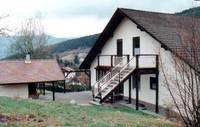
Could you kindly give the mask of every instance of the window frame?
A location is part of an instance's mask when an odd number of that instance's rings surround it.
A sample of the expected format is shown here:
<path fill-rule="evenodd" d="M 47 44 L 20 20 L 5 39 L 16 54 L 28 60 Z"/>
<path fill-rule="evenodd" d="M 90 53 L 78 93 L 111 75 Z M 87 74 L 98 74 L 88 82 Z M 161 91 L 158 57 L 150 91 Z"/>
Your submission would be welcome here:
<path fill-rule="evenodd" d="M 150 84 L 150 89 L 152 90 L 156 90 L 158 85 L 157 78 L 155 77 L 150 77 L 150 82 L 149 80 Z M 154 87 L 154 85 L 155 85 L 155 86 Z"/>

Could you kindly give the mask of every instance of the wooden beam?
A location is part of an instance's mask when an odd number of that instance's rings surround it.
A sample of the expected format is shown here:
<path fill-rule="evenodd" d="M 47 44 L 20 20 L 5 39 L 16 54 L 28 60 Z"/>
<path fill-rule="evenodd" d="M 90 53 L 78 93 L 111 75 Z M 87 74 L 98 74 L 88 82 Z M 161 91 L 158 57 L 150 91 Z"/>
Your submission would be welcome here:
<path fill-rule="evenodd" d="M 55 85 L 53 81 L 52 84 L 52 89 L 53 97 L 53 101 L 55 101 Z"/>
<path fill-rule="evenodd" d="M 131 90 L 132 92 L 131 85 L 131 75 L 129 78 L 129 103 L 131 103 Z"/>

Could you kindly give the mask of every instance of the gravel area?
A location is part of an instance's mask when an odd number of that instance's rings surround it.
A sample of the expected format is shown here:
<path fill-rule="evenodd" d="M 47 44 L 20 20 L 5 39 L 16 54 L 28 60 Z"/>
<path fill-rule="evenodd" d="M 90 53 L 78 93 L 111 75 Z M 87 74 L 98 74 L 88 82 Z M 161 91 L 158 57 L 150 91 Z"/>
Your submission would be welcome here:
<path fill-rule="evenodd" d="M 72 102 L 74 103 L 74 102 L 81 105 L 89 105 L 89 101 L 93 100 L 92 99 L 92 92 L 90 91 L 85 91 L 81 92 L 70 92 L 66 93 L 68 92 L 64 93 L 55 93 L 55 101 L 61 101 L 70 102 L 68 103 Z M 41 95 L 40 94 L 39 99 L 44 100 L 52 100 L 52 92 L 48 91 L 47 90 L 45 95 Z"/>

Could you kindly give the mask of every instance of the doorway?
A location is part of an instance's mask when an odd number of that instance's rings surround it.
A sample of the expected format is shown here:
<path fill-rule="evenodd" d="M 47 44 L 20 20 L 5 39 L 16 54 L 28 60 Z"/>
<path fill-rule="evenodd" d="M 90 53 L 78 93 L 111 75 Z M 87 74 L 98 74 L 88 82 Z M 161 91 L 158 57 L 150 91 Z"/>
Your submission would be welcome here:
<path fill-rule="evenodd" d="M 117 56 L 122 56 L 123 54 L 123 40 L 121 39 L 117 39 Z"/>
<path fill-rule="evenodd" d="M 119 61 L 116 62 L 118 62 L 122 61 L 118 58 L 122 58 L 123 54 L 123 40 L 121 39 L 117 39 L 117 56 Z M 123 85 L 124 87 L 123 83 L 116 91 L 115 94 L 123 94 L 124 89 Z"/>
<path fill-rule="evenodd" d="M 37 89 L 37 84 L 35 83 L 29 83 L 28 86 L 28 94 L 30 98 L 38 98 Z"/>

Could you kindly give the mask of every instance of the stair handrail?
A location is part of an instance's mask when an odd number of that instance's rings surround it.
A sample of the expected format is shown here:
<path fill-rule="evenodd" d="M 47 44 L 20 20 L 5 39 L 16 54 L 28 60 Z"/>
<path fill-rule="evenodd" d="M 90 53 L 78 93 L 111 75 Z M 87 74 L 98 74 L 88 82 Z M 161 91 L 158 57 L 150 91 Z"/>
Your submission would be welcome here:
<path fill-rule="evenodd" d="M 130 63 L 135 57 L 134 56 L 129 60 L 130 61 L 121 68 L 123 69 L 119 69 L 121 70 L 113 76 L 109 81 L 116 77 L 118 75 L 126 68 L 129 63 L 130 65 Z M 105 82 L 102 86 L 101 84 L 101 87 L 106 84 Z M 101 91 L 104 89 L 102 89 L 98 92 L 101 93 Z"/>
<path fill-rule="evenodd" d="M 126 56 L 122 56 L 122 60 L 116 65 L 108 71 L 108 73 L 103 76 L 98 82 L 94 83 L 93 88 L 92 86 L 93 90 L 92 88 L 93 94 L 94 96 L 94 91 L 96 84 L 98 84 L 103 80 L 115 69 L 121 64 L 122 64 L 123 60 L 128 57 Z M 104 83 L 103 82 L 103 84 L 104 84 Z M 99 86 L 98 85 L 98 87 L 99 87 Z M 99 93 L 99 90 L 98 91 Z"/>

